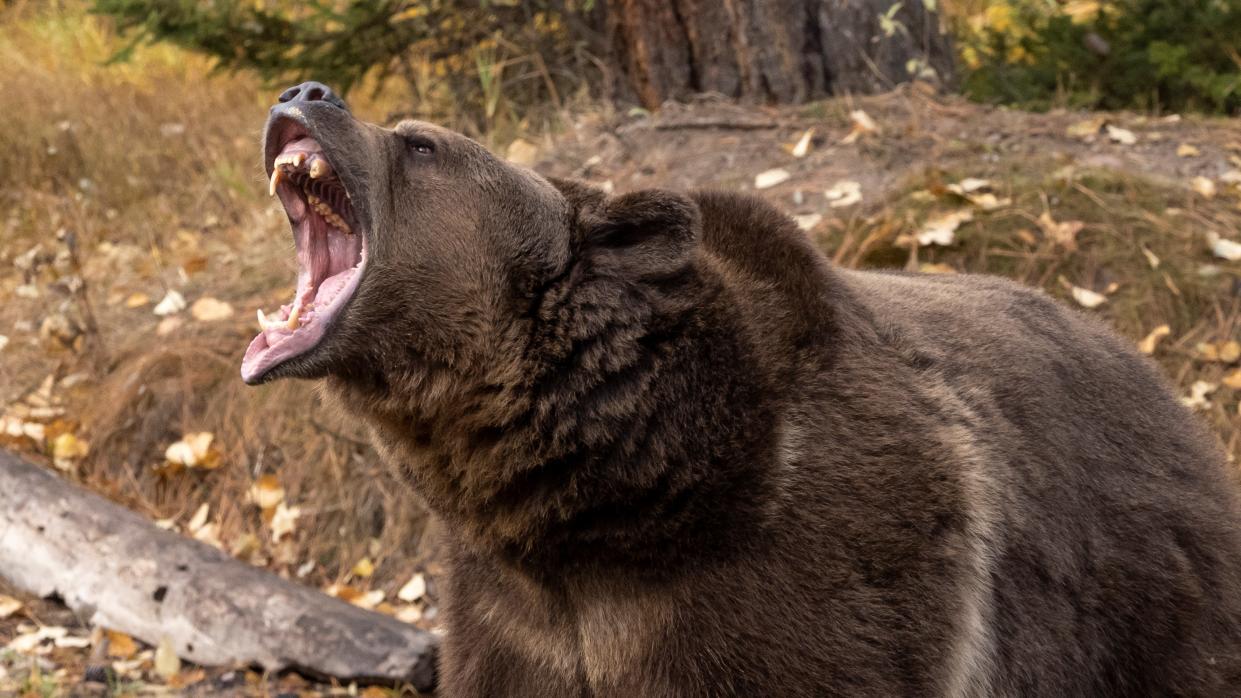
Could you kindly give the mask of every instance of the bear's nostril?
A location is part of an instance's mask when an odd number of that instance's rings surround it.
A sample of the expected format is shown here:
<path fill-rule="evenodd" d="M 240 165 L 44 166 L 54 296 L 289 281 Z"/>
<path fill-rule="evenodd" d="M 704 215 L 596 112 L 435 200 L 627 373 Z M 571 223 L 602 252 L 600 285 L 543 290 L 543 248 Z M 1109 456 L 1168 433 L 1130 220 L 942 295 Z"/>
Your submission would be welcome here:
<path fill-rule="evenodd" d="M 327 86 L 318 82 L 308 81 L 287 89 L 278 96 L 278 103 L 301 103 L 322 102 L 341 109 L 347 112 L 348 108 L 344 101 Z"/>

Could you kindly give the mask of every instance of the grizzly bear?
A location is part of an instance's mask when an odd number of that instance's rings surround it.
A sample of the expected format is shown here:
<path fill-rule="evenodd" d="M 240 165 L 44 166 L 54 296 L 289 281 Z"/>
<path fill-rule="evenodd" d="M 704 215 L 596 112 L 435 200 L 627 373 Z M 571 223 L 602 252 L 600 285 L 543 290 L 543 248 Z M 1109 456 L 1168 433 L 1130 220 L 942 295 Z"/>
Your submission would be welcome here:
<path fill-rule="evenodd" d="M 550 180 L 501 160 L 461 134 L 410 120 L 391 130 L 357 120 L 326 86 L 308 82 L 283 94 L 266 124 L 265 167 L 292 223 L 300 270 L 295 298 L 269 317 L 244 356 L 241 376 L 250 384 L 282 377 L 319 378 L 348 414 L 367 425 L 379 453 L 443 524 L 451 553 L 444 588 L 441 694 L 449 697 L 918 696 L 1241 695 L 1241 512 L 1233 473 L 1216 441 L 1173 395 L 1155 366 L 1098 322 L 1031 290 L 996 278 L 854 271 L 833 267 L 786 216 L 750 195 L 647 190 L 613 196 L 581 183 Z"/>

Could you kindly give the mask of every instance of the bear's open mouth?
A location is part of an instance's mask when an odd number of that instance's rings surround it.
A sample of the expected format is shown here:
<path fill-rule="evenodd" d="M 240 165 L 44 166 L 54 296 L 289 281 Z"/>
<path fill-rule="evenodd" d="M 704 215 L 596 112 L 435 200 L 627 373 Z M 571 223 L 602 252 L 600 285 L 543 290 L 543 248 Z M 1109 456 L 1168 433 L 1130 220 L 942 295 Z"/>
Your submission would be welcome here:
<path fill-rule="evenodd" d="M 316 347 L 357 288 L 365 266 L 367 247 L 348 192 L 319 143 L 297 124 L 288 124 L 280 135 L 280 147 L 271 168 L 270 194 L 279 196 L 293 227 L 298 267 L 296 291 L 292 300 L 270 315 L 259 308 L 257 313 L 260 332 L 249 345 L 242 363 L 242 378 L 248 382 L 255 382 L 273 368 Z"/>

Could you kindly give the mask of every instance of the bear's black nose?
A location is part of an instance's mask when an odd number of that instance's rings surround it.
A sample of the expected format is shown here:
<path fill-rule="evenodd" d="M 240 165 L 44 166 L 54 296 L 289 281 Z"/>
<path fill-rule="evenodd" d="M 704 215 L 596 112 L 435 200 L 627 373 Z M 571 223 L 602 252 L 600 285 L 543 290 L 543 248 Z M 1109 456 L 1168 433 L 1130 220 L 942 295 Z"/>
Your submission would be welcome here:
<path fill-rule="evenodd" d="M 287 89 L 277 98 L 280 103 L 288 103 L 322 101 L 344 110 L 349 111 L 346 103 L 326 85 L 315 81 L 309 81 Z"/>

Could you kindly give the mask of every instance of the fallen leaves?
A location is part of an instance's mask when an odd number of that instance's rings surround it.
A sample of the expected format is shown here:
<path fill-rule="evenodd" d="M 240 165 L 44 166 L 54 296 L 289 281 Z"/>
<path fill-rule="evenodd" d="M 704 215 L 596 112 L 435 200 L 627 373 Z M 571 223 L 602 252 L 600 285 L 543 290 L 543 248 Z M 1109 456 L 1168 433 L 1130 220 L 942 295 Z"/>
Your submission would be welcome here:
<path fill-rule="evenodd" d="M 1054 220 L 1049 211 L 1045 211 L 1036 221 L 1046 237 L 1058 246 L 1070 251 L 1075 251 L 1077 247 L 1076 236 L 1085 227 L 1085 223 L 1081 221 L 1068 221 L 1058 222 Z"/>
<path fill-rule="evenodd" d="M 815 228 L 823 219 L 822 214 L 816 213 L 794 215 L 793 218 L 800 229 L 804 231 L 809 231 Z"/>
<path fill-rule="evenodd" d="M 863 137 L 881 134 L 882 131 L 876 122 L 863 110 L 854 110 L 849 114 L 852 125 L 850 132 L 841 140 L 841 144 L 851 144 Z"/>
<path fill-rule="evenodd" d="M 200 322 L 214 322 L 230 318 L 234 313 L 232 306 L 226 302 L 210 297 L 201 297 L 190 308 L 191 317 Z"/>
<path fill-rule="evenodd" d="M 138 646 L 132 637 L 127 634 L 113 630 L 106 630 L 107 650 L 107 656 L 115 659 L 126 660 L 130 659 L 136 655 L 138 651 Z"/>
<path fill-rule="evenodd" d="M 1214 181 L 1206 177 L 1198 176 L 1191 180 L 1190 188 L 1196 193 L 1206 199 L 1210 200 L 1216 196 L 1217 190 Z"/>
<path fill-rule="evenodd" d="M 178 441 L 168 446 L 165 452 L 165 461 L 173 467 L 172 472 L 182 468 L 212 470 L 219 468 L 221 464 L 220 452 L 212 447 L 214 436 L 211 432 L 196 432 L 186 434 Z"/>
<path fill-rule="evenodd" d="M 808 128 L 799 139 L 790 149 L 791 155 L 795 158 L 803 158 L 810 152 L 812 145 L 815 128 Z"/>
<path fill-rule="evenodd" d="M 1112 284 L 1102 293 L 1073 284 L 1063 276 L 1059 276 L 1058 280 L 1062 287 L 1068 290 L 1073 300 L 1083 307 L 1090 309 L 1095 309 L 1108 301 L 1107 295 L 1116 291 L 1118 288 L 1118 284 Z"/>
<path fill-rule="evenodd" d="M 963 224 L 973 220 L 974 214 L 970 209 L 962 209 L 956 211 L 939 214 L 929 219 L 915 236 L 918 245 L 923 246 L 937 245 L 944 246 L 951 246 L 955 241 L 955 232 Z"/>
<path fill-rule="evenodd" d="M 47 645 L 48 641 L 53 642 L 68 635 L 68 630 L 60 626 L 44 626 L 39 628 L 21 632 L 6 645 L 5 649 L 24 654 L 45 653 L 51 649 Z"/>
<path fill-rule="evenodd" d="M 1165 324 L 1155 328 L 1143 339 L 1138 344 L 1139 351 L 1146 355 L 1153 355 L 1159 342 L 1164 338 L 1171 334 L 1171 328 Z"/>
<path fill-rule="evenodd" d="M 825 197 L 829 202 L 829 206 L 833 208 L 842 208 L 852 206 L 858 203 L 862 200 L 861 184 L 851 180 L 840 180 L 824 192 Z"/>
<path fill-rule="evenodd" d="M 1207 240 L 1212 253 L 1217 257 L 1230 261 L 1237 261 L 1241 260 L 1241 244 L 1227 239 L 1222 238 L 1219 234 L 1210 230 L 1207 234 Z"/>
<path fill-rule="evenodd" d="M 374 574 L 375 568 L 374 564 L 369 557 L 363 557 L 351 568 L 351 573 L 354 577 L 364 579 L 370 578 Z"/>
<path fill-rule="evenodd" d="M 1211 406 L 1208 397 L 1218 389 L 1217 385 L 1207 381 L 1199 380 L 1192 383 L 1190 396 L 1182 398 L 1182 403 L 1192 409 L 1205 409 Z"/>
<path fill-rule="evenodd" d="M 1129 130 L 1109 124 L 1105 128 L 1109 139 L 1116 143 L 1123 145 L 1132 145 L 1136 143 L 1138 139 L 1135 133 Z"/>
<path fill-rule="evenodd" d="M 341 584 L 333 584 L 323 591 L 329 595 L 364 609 L 373 611 L 380 603 L 384 601 L 385 595 L 382 590 L 365 591 L 349 585 Z"/>
<path fill-rule="evenodd" d="M 160 641 L 154 656 L 154 669 L 156 674 L 167 682 L 173 679 L 181 671 L 181 662 L 170 637 L 164 636 Z"/>
<path fill-rule="evenodd" d="M 1185 158 L 1193 158 L 1201 155 L 1201 151 L 1194 145 L 1187 143 L 1181 143 L 1178 147 L 1176 153 L 1178 157 Z"/>
<path fill-rule="evenodd" d="M 14 615 L 24 607 L 23 603 L 17 599 L 0 593 L 0 619 L 5 619 Z"/>
<path fill-rule="evenodd" d="M 1106 123 L 1106 116 L 1100 116 L 1076 122 L 1066 129 L 1066 133 L 1069 137 L 1081 139 L 1090 139 L 1097 135 L 1104 127 Z"/>
<path fill-rule="evenodd" d="M 1199 343 L 1195 348 L 1198 358 L 1203 361 L 1230 364 L 1237 362 L 1241 357 L 1241 343 L 1234 340 L 1228 340 L 1217 343 Z"/>
<path fill-rule="evenodd" d="M 422 598 L 425 594 L 427 589 L 425 578 L 421 573 L 416 573 L 410 579 L 397 593 L 397 598 L 407 603 L 412 603 Z"/>
<path fill-rule="evenodd" d="M 53 439 L 52 446 L 53 463 L 58 469 L 68 472 L 74 469 L 77 461 L 89 454 L 89 444 L 86 440 L 80 439 L 71 432 L 66 432 L 60 434 Z"/>
<path fill-rule="evenodd" d="M 791 178 L 791 174 L 786 170 L 782 168 L 775 168 L 761 172 L 755 176 L 754 185 L 755 189 L 760 190 L 771 188 L 787 181 Z"/>
<path fill-rule="evenodd" d="M 1071 295 L 1075 301 L 1084 307 L 1091 309 L 1098 307 L 1107 301 L 1107 297 L 1097 292 L 1074 285 L 1070 286 Z"/>
<path fill-rule="evenodd" d="M 287 507 L 282 501 L 274 510 L 270 524 L 272 539 L 276 543 L 295 532 L 297 522 L 301 515 L 301 507 Z"/>
<path fill-rule="evenodd" d="M 275 508 L 284 501 L 285 492 L 278 479 L 275 475 L 268 474 L 261 477 L 252 485 L 249 491 L 249 500 L 261 509 L 265 514 L 269 512 L 274 513 Z"/>
<path fill-rule="evenodd" d="M 537 145 L 529 141 L 522 138 L 516 138 L 509 145 L 506 151 L 506 159 L 515 164 L 526 167 L 530 167 L 537 163 L 539 155 L 539 149 Z"/>
<path fill-rule="evenodd" d="M 187 303 L 184 297 L 180 293 L 175 290 L 169 290 L 164 297 L 155 307 L 153 311 L 155 315 L 163 317 L 179 313 L 187 307 Z"/>

